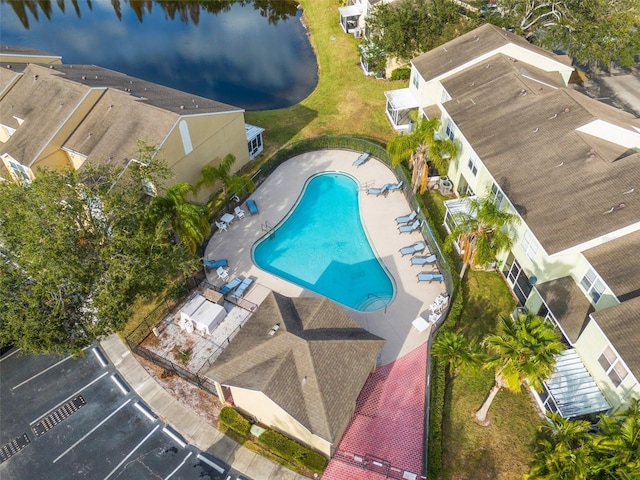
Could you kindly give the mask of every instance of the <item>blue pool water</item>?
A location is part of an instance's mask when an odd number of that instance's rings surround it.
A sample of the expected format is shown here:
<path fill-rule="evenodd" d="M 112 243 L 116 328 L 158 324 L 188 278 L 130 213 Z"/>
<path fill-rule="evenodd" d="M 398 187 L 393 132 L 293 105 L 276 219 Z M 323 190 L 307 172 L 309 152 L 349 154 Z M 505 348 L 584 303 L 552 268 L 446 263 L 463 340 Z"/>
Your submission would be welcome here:
<path fill-rule="evenodd" d="M 262 269 L 356 310 L 368 312 L 383 309 L 394 297 L 394 286 L 392 280 L 375 255 L 368 241 L 360 219 L 357 182 L 345 174 L 327 173 L 312 177 L 307 183 L 301 197 L 289 215 L 271 234 L 264 237 L 254 246 L 253 257 L 255 264 Z"/>

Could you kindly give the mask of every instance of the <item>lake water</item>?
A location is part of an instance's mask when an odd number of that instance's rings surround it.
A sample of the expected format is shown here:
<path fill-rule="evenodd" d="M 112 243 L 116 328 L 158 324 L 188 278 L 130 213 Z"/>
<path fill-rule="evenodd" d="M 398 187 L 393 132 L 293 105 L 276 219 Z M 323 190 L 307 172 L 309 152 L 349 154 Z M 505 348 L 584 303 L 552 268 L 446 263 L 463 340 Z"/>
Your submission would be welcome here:
<path fill-rule="evenodd" d="M 93 64 L 174 88 L 251 110 L 273 109 L 294 105 L 310 94 L 317 84 L 317 63 L 295 2 L 280 0 L 193 1 L 189 2 L 140 0 L 22 0 L 16 1 L 0 0 L 0 44 L 35 48 L 61 57 L 64 64 Z"/>

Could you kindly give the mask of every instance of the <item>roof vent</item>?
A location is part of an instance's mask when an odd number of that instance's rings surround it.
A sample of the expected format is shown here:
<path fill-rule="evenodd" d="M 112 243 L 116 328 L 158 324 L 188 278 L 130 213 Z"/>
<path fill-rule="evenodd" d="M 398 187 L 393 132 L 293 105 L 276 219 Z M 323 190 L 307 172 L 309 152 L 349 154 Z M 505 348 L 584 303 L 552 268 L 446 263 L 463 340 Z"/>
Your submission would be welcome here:
<path fill-rule="evenodd" d="M 132 79 L 131 81 L 130 79 L 129 84 L 133 84 Z"/>
<path fill-rule="evenodd" d="M 473 40 L 475 42 L 479 41 L 479 37 L 480 36 L 476 35 Z"/>
<path fill-rule="evenodd" d="M 11 63 L 10 65 L 9 63 L 7 66 L 8 69 L 11 69 L 12 67 Z"/>
<path fill-rule="evenodd" d="M 539 128 L 537 127 L 532 131 L 535 133 L 537 133 L 539 130 Z"/>
<path fill-rule="evenodd" d="M 485 67 L 486 69 L 490 68 L 490 64 L 488 63 Z"/>
<path fill-rule="evenodd" d="M 522 89 L 521 91 L 520 89 L 519 96 L 525 96 L 527 95 L 527 91 L 526 89 Z"/>
<path fill-rule="evenodd" d="M 275 335 L 275 334 L 279 329 L 281 324 L 277 323 L 269 330 L 268 335 L 271 336 Z"/>
<path fill-rule="evenodd" d="M 559 115 L 557 113 L 553 114 L 550 118 L 549 116 L 549 119 L 554 119 Z"/>
<path fill-rule="evenodd" d="M 81 79 L 84 80 L 86 80 L 88 78 L 84 75 L 82 75 Z"/>
<path fill-rule="evenodd" d="M 54 69 L 54 66 L 52 65 L 49 66 L 50 69 Z"/>
<path fill-rule="evenodd" d="M 180 107 L 180 110 L 184 110 L 185 106 L 184 108 L 184 105 L 180 105 L 179 109 Z"/>
<path fill-rule="evenodd" d="M 559 164 L 555 166 L 557 167 L 562 167 L 564 165 L 564 161 Z"/>
<path fill-rule="evenodd" d="M 625 194 L 629 194 L 634 193 L 635 189 L 633 188 L 631 188 L 631 189 L 625 192 L 623 192 L 623 196 Z"/>
<path fill-rule="evenodd" d="M 302 379 L 302 385 L 304 386 L 307 380 L 307 376 L 305 375 Z"/>
<path fill-rule="evenodd" d="M 564 110 L 565 113 L 569 113 L 570 112 L 570 108 L 568 107 L 567 106 Z"/>
<path fill-rule="evenodd" d="M 35 74 L 37 75 L 34 75 L 34 81 L 38 80 L 39 76 L 40 75 Z"/>

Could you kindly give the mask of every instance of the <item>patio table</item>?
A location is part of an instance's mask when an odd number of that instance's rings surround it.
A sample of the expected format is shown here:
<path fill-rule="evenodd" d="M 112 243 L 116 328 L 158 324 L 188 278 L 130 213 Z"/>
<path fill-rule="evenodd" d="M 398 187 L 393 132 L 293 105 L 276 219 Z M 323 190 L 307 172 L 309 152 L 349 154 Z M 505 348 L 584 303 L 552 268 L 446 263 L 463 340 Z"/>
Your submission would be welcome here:
<path fill-rule="evenodd" d="M 221 216 L 221 220 L 226 223 L 229 224 L 231 224 L 235 217 L 231 214 L 229 213 L 225 213 L 225 214 Z"/>

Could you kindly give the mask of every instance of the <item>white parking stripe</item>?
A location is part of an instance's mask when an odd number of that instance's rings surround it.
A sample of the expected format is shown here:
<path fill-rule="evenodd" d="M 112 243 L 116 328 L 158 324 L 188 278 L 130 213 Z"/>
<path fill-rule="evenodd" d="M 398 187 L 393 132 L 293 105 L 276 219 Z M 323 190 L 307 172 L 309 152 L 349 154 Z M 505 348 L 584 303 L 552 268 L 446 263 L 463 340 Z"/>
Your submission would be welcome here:
<path fill-rule="evenodd" d="M 82 437 L 55 459 L 53 461 L 54 464 L 79 444 L 96 430 L 112 417 L 120 410 L 126 406 L 132 399 L 128 399 L 120 406 L 107 417 L 104 419 L 97 425 L 86 434 Z"/>
<path fill-rule="evenodd" d="M 168 480 L 185 464 L 188 459 L 192 454 L 192 452 L 189 452 L 180 465 L 179 465 L 163 480 Z"/>
<path fill-rule="evenodd" d="M 160 425 L 157 425 L 132 451 L 109 473 L 104 479 L 104 480 L 108 480 L 129 458 L 130 456 L 134 454 L 137 449 L 160 427 Z"/>
<path fill-rule="evenodd" d="M 17 385 L 11 388 L 14 390 L 20 387 L 34 379 L 50 370 L 69 359 L 73 357 L 70 355 L 55 364 L 36 374 Z"/>
<path fill-rule="evenodd" d="M 43 414 L 38 417 L 34 420 L 30 422 L 30 426 L 39 420 L 45 417 L 52 412 L 57 409 L 62 405 L 66 403 L 87 388 L 98 381 L 110 372 L 104 372 L 104 373 L 77 391 L 55 406 Z"/>
<path fill-rule="evenodd" d="M 0 359 L 0 363 L 1 362 L 5 360 L 13 355 L 18 352 L 22 350 L 18 348 L 9 354 L 4 357 Z"/>

